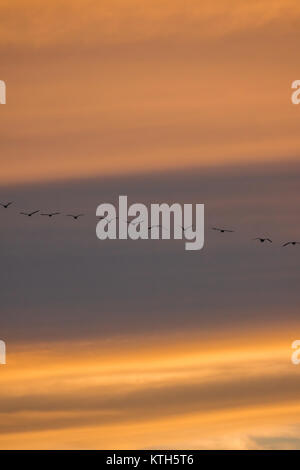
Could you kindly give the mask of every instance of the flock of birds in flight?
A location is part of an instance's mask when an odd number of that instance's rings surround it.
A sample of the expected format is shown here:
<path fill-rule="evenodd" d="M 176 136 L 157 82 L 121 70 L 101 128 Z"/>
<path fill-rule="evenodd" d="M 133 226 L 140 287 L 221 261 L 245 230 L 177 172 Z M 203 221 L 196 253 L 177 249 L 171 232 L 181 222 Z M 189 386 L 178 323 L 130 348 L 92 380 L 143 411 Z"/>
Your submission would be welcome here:
<path fill-rule="evenodd" d="M 40 210 L 34 210 L 36 211 L 28 212 L 20 212 L 20 214 L 29 217 L 31 217 L 36 214 L 40 212 Z M 41 216 L 47 216 L 50 218 L 57 215 L 62 214 L 59 212 L 52 212 L 48 213 L 40 213 Z M 85 214 L 66 214 L 67 217 L 71 217 L 75 220 L 79 219 L 78 218 L 83 216 Z M 6 209 L 10 207 L 13 203 L 13 201 L 5 203 L 0 203 L 0 207 L 1 206 Z"/>
<path fill-rule="evenodd" d="M 31 212 L 20 212 L 20 214 L 28 217 L 32 217 L 34 215 L 39 213 L 43 216 L 51 218 L 61 214 L 60 212 L 40 213 L 41 210 L 35 210 Z M 212 227 L 212 230 L 217 231 L 221 233 L 232 233 L 235 231 L 223 228 Z M 269 242 L 267 243 L 273 243 L 273 241 L 269 238 L 257 237 L 252 240 L 258 241 L 261 243 Z M 75 220 L 77 220 L 85 214 L 64 214 L 68 217 L 71 217 Z M 300 245 L 300 241 L 288 241 L 281 246 L 285 247 L 289 245 Z M 13 203 L 13 201 L 4 203 L 0 203 L 0 204 L 4 209 L 8 209 Z M 165 228 L 161 225 L 153 225 L 148 227 L 148 231 L 155 227 L 159 227 L 163 229 Z M 187 230 L 193 226 L 186 227 L 181 226 L 184 233 Z M 136 223 L 137 224 L 141 222 L 134 222 L 126 221 L 128 225 L 132 223 L 132 224 Z M 102 215 L 101 219 L 107 219 Z M 108 220 L 110 223 L 113 219 Z M 118 217 L 115 218 L 118 219 Z"/>
<path fill-rule="evenodd" d="M 252 240 L 259 241 L 262 243 L 269 242 L 269 243 L 273 243 L 273 241 L 269 238 L 268 238 L 257 237 Z M 213 227 L 212 230 L 218 231 L 221 233 L 229 232 L 230 233 L 234 232 L 234 230 L 229 230 L 222 228 Z M 300 242 L 296 241 L 290 241 L 285 243 L 281 246 L 285 247 L 289 245 L 293 245 L 294 246 L 298 244 L 300 244 Z"/>

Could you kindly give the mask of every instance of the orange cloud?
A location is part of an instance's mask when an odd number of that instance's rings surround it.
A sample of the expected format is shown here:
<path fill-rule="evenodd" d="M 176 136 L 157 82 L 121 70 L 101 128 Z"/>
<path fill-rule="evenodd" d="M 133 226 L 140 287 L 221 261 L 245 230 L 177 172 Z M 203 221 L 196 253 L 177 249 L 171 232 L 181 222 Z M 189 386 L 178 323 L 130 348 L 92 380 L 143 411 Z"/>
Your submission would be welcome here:
<path fill-rule="evenodd" d="M 300 6 L 294 1 L 263 2 L 248 4 L 243 1 L 215 2 L 209 6 L 196 2 L 184 3 L 180 1 L 142 3 L 133 1 L 125 1 L 54 3 L 42 7 L 39 2 L 7 2 L 2 5 L 2 19 L 5 23 L 0 37 L 3 47 L 2 72 L 7 84 L 7 105 L 1 107 L 1 140 L 2 144 L 0 184 L 4 184 L 176 169 L 241 162 L 299 159 L 299 108 L 291 103 L 291 82 L 297 78 L 298 69 L 295 63 Z"/>
<path fill-rule="evenodd" d="M 194 332 L 190 335 L 150 337 L 122 338 L 108 342 L 62 343 L 51 343 L 27 349 L 19 347 L 10 355 L 7 366 L 2 366 L 0 380 L 1 448 L 154 448 L 162 445 L 173 448 L 180 447 L 211 448 L 215 446 L 222 448 L 242 448 L 259 446 L 255 436 L 285 436 L 300 424 L 299 379 L 298 368 L 290 363 L 290 331 L 281 332 L 271 336 L 267 334 L 229 337 L 217 335 L 204 340 Z"/>

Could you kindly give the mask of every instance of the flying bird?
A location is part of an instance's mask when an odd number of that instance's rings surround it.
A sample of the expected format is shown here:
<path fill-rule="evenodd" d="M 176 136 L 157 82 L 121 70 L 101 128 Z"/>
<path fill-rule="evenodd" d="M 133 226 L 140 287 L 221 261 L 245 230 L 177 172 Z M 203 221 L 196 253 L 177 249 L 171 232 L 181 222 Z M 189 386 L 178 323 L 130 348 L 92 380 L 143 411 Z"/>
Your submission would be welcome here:
<path fill-rule="evenodd" d="M 161 229 L 167 230 L 164 226 L 160 225 L 153 225 L 148 227 L 148 232 L 150 230 L 151 232 L 152 228 L 158 227 L 159 228 L 163 228 Z"/>
<path fill-rule="evenodd" d="M 110 219 L 106 219 L 108 223 L 110 223 L 115 220 L 118 220 L 120 218 L 118 217 L 114 217 Z"/>
<path fill-rule="evenodd" d="M 137 225 L 142 223 L 143 221 L 144 220 L 133 221 L 135 220 L 129 221 L 127 219 L 126 223 L 129 225 L 127 226 L 132 225 Z"/>
<path fill-rule="evenodd" d="M 39 212 L 39 210 L 34 211 L 29 213 L 24 212 L 20 212 L 20 214 L 30 217 Z"/>
<path fill-rule="evenodd" d="M 271 243 L 272 243 L 272 240 L 268 238 L 262 238 L 258 237 L 252 240 L 258 240 L 262 243 L 265 243 L 263 242 L 267 241 Z"/>
<path fill-rule="evenodd" d="M 1 206 L 6 209 L 12 204 L 13 204 L 13 202 L 9 202 L 7 203 L 0 203 Z"/>
<path fill-rule="evenodd" d="M 300 244 L 300 242 L 296 241 L 291 241 L 289 242 L 288 242 L 282 245 L 284 247 L 290 245 L 294 245 L 295 247 L 296 244 Z"/>
<path fill-rule="evenodd" d="M 71 217 L 75 220 L 76 220 L 80 217 L 84 216 L 84 214 L 80 214 L 76 215 L 72 214 L 68 214 L 65 216 Z"/>
<path fill-rule="evenodd" d="M 212 230 L 219 231 L 221 233 L 230 232 L 230 233 L 234 232 L 234 230 L 230 230 L 221 228 L 213 227 Z"/>
<path fill-rule="evenodd" d="M 56 212 L 52 213 L 43 213 L 39 215 L 44 216 L 48 216 L 50 218 L 56 215 L 58 215 L 61 213 L 59 212 Z"/>
<path fill-rule="evenodd" d="M 190 228 L 194 227 L 192 226 L 194 225 L 187 226 L 189 227 L 185 227 L 181 225 L 180 226 L 181 228 L 183 232 L 184 232 Z"/>

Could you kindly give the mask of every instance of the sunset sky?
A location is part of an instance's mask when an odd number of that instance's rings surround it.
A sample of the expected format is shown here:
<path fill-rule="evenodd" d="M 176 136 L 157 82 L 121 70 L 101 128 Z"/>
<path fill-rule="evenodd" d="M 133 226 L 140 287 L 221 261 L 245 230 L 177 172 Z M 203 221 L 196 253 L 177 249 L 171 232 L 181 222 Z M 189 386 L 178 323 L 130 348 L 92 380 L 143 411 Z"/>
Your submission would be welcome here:
<path fill-rule="evenodd" d="M 15 201 L 9 209 L 0 208 L 0 288 L 0 338 L 7 344 L 7 365 L 0 367 L 0 449 L 300 449 L 300 368 L 291 363 L 291 342 L 300 338 L 299 247 L 281 248 L 283 242 L 300 239 L 299 206 L 300 157 L 300 107 L 291 103 L 291 83 L 299 77 L 300 4 L 295 0 L 216 0 L 212 2 L 173 0 L 52 0 L 0 0 L 0 29 L 1 79 L 7 83 L 7 105 L 0 105 L 0 202 Z M 120 194 L 128 195 L 129 202 L 205 203 L 205 246 L 200 252 L 186 252 L 181 241 L 101 241 L 96 238 L 96 207 L 103 202 L 117 203 Z M 54 219 L 21 217 L 20 211 L 33 210 L 85 213 L 78 222 L 61 215 Z M 226 226 L 236 231 L 230 234 L 214 233 L 212 226 Z M 267 246 L 253 241 L 256 236 L 270 237 L 274 243 Z"/>

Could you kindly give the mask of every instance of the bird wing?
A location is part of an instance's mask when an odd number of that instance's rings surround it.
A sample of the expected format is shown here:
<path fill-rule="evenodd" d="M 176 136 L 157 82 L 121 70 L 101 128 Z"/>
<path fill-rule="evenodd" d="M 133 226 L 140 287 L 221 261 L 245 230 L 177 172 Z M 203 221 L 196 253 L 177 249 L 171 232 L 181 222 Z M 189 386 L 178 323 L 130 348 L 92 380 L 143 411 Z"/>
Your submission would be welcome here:
<path fill-rule="evenodd" d="M 30 215 L 33 215 L 39 212 L 39 210 L 38 210 L 31 212 Z"/>
<path fill-rule="evenodd" d="M 9 205 L 13 204 L 13 202 L 9 202 L 5 203 L 0 203 L 1 206 L 6 207 L 11 206 Z"/>
<path fill-rule="evenodd" d="M 290 244 L 292 242 L 288 242 L 282 245 L 284 247 Z"/>
<path fill-rule="evenodd" d="M 268 238 L 266 240 L 272 243 L 272 240 Z"/>
<path fill-rule="evenodd" d="M 127 222 L 129 226 L 131 223 L 133 225 L 137 225 L 142 223 L 144 221 L 142 220 L 140 221 L 135 221 L 137 222 L 131 221 Z"/>

